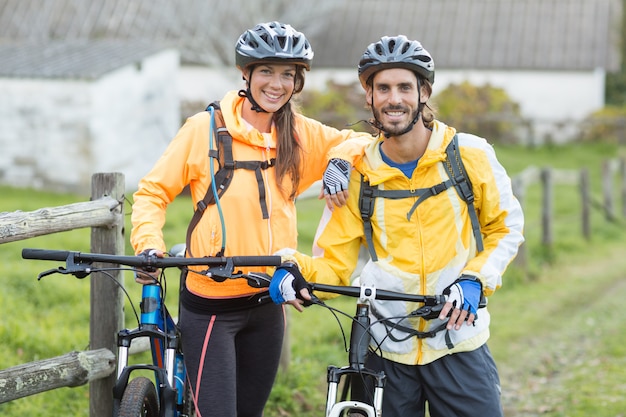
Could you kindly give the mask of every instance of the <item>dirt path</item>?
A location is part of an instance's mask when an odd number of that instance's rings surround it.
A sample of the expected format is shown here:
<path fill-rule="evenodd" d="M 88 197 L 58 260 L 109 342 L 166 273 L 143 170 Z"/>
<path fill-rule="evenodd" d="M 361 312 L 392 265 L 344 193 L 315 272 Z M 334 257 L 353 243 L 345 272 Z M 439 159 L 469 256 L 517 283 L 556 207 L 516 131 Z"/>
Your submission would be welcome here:
<path fill-rule="evenodd" d="M 507 300 L 491 309 L 494 318 L 499 312 L 511 317 L 509 326 L 517 326 L 527 332 L 501 341 L 494 335 L 495 341 L 505 348 L 506 356 L 498 360 L 503 390 L 503 403 L 506 417 L 565 416 L 562 412 L 574 402 L 585 401 L 587 397 L 598 404 L 598 412 L 593 415 L 617 415 L 600 413 L 602 403 L 619 401 L 626 412 L 626 400 L 622 399 L 626 386 L 626 381 L 622 381 L 623 386 L 617 386 L 603 373 L 615 366 L 626 366 L 626 359 L 612 357 L 603 349 L 607 344 L 616 343 L 626 344 L 626 327 L 624 323 L 624 302 L 626 298 L 626 250 L 622 248 L 602 259 L 573 263 L 558 271 L 551 271 L 552 277 L 506 294 Z M 580 378 L 587 380 L 598 379 L 590 385 L 597 387 L 597 392 L 587 393 L 572 388 Z M 511 309 L 518 309 L 519 315 L 511 314 Z M 604 388 L 603 383 L 610 384 Z"/>

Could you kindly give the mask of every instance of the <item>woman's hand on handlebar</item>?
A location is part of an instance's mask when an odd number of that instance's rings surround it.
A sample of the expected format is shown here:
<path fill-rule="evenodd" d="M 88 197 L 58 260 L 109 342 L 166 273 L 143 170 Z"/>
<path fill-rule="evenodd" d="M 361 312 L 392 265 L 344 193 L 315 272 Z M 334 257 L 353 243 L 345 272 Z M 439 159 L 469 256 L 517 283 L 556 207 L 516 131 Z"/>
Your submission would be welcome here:
<path fill-rule="evenodd" d="M 151 271 L 137 268 L 135 272 L 135 281 L 140 284 L 145 285 L 155 284 L 160 274 L 160 269 L 152 270 Z M 164 252 L 156 249 L 147 249 L 143 251 L 137 256 L 142 256 L 146 257 L 155 256 L 159 258 L 164 258 Z"/>
<path fill-rule="evenodd" d="M 295 264 L 287 261 L 277 268 L 271 281 L 269 289 L 270 295 L 275 304 L 281 304 L 285 303 L 290 304 L 300 312 L 304 311 L 302 306 L 306 306 L 308 301 L 312 299 L 309 289 L 308 284 Z"/>

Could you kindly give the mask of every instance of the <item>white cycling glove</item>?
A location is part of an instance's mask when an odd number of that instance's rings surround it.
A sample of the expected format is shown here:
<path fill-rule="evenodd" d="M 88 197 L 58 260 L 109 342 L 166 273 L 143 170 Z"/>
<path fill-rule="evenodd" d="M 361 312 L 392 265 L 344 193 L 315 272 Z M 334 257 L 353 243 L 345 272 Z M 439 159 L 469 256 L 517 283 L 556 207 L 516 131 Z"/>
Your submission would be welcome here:
<path fill-rule="evenodd" d="M 324 191 L 325 195 L 331 194 L 331 195 L 348 189 L 349 178 L 351 165 L 349 162 L 338 158 L 334 158 L 330 160 L 322 178 Z"/>
<path fill-rule="evenodd" d="M 456 309 L 457 308 L 468 311 L 468 312 L 476 315 L 482 292 L 482 286 L 480 282 L 472 278 L 465 278 L 462 275 L 457 281 L 445 289 L 443 293 L 446 297 L 446 301 L 452 303 Z"/>

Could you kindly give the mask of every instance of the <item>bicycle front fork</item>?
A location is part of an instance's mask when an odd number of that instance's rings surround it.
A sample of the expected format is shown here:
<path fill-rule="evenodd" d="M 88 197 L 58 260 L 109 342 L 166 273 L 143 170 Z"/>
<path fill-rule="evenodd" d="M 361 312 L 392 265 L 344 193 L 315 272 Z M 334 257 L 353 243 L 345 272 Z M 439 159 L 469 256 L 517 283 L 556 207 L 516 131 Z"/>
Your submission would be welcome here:
<path fill-rule="evenodd" d="M 382 417 L 382 405 L 385 377 L 384 372 L 375 372 L 365 368 L 361 369 L 356 369 L 352 367 L 348 367 L 338 368 L 334 366 L 329 366 L 327 373 L 328 385 L 326 411 L 326 417 L 338 417 L 342 415 L 342 412 L 350 410 L 359 410 L 365 412 L 368 417 Z M 374 382 L 373 405 L 367 404 L 363 402 L 354 400 L 344 400 L 337 402 L 337 395 L 339 383 L 343 375 L 349 378 L 371 378 Z"/>

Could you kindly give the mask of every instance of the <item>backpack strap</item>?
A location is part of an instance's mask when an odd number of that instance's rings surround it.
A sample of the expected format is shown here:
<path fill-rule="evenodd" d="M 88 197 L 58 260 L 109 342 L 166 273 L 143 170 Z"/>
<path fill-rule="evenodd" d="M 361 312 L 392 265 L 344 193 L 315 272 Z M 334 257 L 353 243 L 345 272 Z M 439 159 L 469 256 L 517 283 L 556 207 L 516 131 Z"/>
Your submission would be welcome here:
<path fill-rule="evenodd" d="M 209 149 L 208 157 L 216 159 L 219 167 L 213 176 L 218 199 L 222 196 L 231 183 L 235 169 L 244 169 L 254 171 L 257 182 L 259 195 L 259 200 L 262 212 L 263 218 L 268 220 L 269 216 L 266 199 L 265 186 L 262 171 L 271 167 L 275 166 L 276 159 L 272 158 L 268 161 L 235 161 L 233 157 L 232 137 L 226 128 L 220 108 L 219 102 L 215 101 L 205 108 L 207 112 L 211 106 L 214 110 L 216 121 L 215 127 L 216 149 Z M 199 222 L 208 206 L 216 203 L 213 191 L 213 184 L 210 183 L 204 198 L 196 203 L 196 209 L 192 218 L 188 226 L 186 239 L 187 251 L 191 257 L 192 255 L 190 249 L 191 236 L 195 228 Z M 224 248 L 216 255 L 217 256 L 223 256 Z"/>
<path fill-rule="evenodd" d="M 452 140 L 446 149 L 447 158 L 444 164 L 450 178 L 453 182 L 455 188 L 462 200 L 466 202 L 472 226 L 473 233 L 475 238 L 478 252 L 482 252 L 484 248 L 480 225 L 477 215 L 474 203 L 474 195 L 472 185 L 463 163 L 460 153 L 458 141 L 458 136 L 455 134 Z"/>
<path fill-rule="evenodd" d="M 369 183 L 369 181 L 365 180 L 363 175 L 361 173 L 361 183 L 359 201 L 360 212 L 363 222 L 364 232 L 369 253 L 372 261 L 377 262 L 378 260 L 373 243 L 371 218 L 374 208 L 374 188 Z"/>
<path fill-rule="evenodd" d="M 207 106 L 206 111 L 213 107 L 216 118 L 216 127 L 215 127 L 217 149 L 209 149 L 208 157 L 215 158 L 219 165 L 219 169 L 214 175 L 218 198 L 222 195 L 230 183 L 233 173 L 232 138 L 226 129 L 220 110 L 219 102 L 215 101 Z M 191 238 L 193 231 L 199 222 L 208 206 L 215 203 L 215 199 L 212 190 L 212 185 L 210 184 L 203 199 L 197 202 L 195 211 L 187 229 L 186 240 L 186 250 L 190 257 L 194 257 L 191 251 Z M 219 149 L 220 145 L 223 149 L 222 153 Z M 222 169 L 229 165 L 229 169 Z M 218 257 L 224 254 L 217 254 Z"/>
<path fill-rule="evenodd" d="M 374 209 L 374 198 L 379 197 L 393 199 L 399 199 L 413 197 L 417 197 L 417 199 L 407 214 L 408 221 L 419 205 L 428 198 L 438 194 L 453 186 L 453 182 L 450 179 L 432 187 L 412 190 L 382 190 L 375 186 L 371 186 L 368 181 L 364 180 L 363 174 L 361 176 L 361 192 L 359 201 L 361 216 L 364 226 L 365 235 L 370 255 L 373 261 L 378 261 L 373 245 L 373 229 L 371 223 L 371 219 Z"/>
<path fill-rule="evenodd" d="M 376 186 L 372 186 L 361 174 L 361 185 L 359 202 L 360 212 L 364 227 L 364 232 L 371 259 L 375 262 L 378 260 L 373 243 L 373 228 L 371 222 L 371 217 L 374 211 L 374 198 L 379 197 L 394 199 L 417 197 L 416 201 L 407 214 L 407 220 L 409 220 L 419 205 L 428 198 L 437 195 L 451 187 L 455 188 L 458 194 L 467 205 L 473 232 L 475 237 L 478 253 L 484 250 L 482 235 L 474 203 L 474 196 L 471 182 L 464 167 L 460 154 L 457 134 L 446 148 L 446 159 L 443 164 L 448 174 L 449 179 L 431 187 L 412 190 L 381 190 Z"/>

